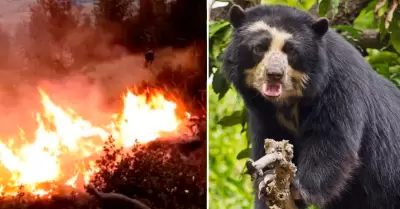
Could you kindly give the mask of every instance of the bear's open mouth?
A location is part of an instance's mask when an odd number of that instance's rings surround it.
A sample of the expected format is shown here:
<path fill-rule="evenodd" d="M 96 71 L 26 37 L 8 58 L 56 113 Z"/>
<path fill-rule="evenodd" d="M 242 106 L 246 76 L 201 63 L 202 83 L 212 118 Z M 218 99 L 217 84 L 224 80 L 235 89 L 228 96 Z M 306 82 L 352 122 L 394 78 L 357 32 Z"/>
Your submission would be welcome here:
<path fill-rule="evenodd" d="M 265 96 L 272 97 L 277 97 L 281 95 L 282 93 L 282 84 L 276 83 L 270 83 L 268 84 L 263 84 L 262 88 L 262 92 Z"/>

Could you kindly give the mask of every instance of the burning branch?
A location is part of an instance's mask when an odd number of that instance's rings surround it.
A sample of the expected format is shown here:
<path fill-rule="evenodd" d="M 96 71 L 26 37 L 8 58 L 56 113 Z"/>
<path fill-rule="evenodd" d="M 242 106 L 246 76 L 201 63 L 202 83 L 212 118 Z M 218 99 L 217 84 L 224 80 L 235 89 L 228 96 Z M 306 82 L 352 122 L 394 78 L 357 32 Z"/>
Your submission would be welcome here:
<path fill-rule="evenodd" d="M 253 181 L 260 182 L 258 189 L 259 198 L 262 196 L 266 196 L 267 201 L 266 203 L 270 209 L 297 209 L 297 206 L 295 205 L 291 190 L 291 183 L 294 177 L 296 170 L 296 166 L 291 162 L 293 157 L 293 146 L 287 140 L 277 141 L 270 139 L 265 139 L 265 145 L 266 155 L 255 162 L 248 160 L 246 163 L 247 173 L 251 175 Z M 263 171 L 264 167 L 268 170 Z"/>

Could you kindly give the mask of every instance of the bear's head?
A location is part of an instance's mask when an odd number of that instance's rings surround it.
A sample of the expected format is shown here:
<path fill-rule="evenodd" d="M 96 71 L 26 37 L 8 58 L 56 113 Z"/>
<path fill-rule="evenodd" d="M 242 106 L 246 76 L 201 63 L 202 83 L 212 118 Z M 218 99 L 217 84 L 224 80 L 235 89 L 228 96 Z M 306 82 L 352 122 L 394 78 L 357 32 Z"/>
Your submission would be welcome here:
<path fill-rule="evenodd" d="M 324 18 L 315 18 L 307 13 L 297 9 L 280 5 L 269 6 L 265 5 L 256 6 L 245 11 L 240 7 L 235 5 L 230 9 L 229 16 L 229 20 L 233 28 L 232 39 L 224 55 L 224 61 L 223 68 L 226 73 L 228 78 L 240 92 L 249 91 L 253 92 L 253 97 L 262 97 L 276 104 L 280 104 L 302 98 L 315 75 L 322 75 L 318 71 L 322 68 L 324 56 L 323 37 L 327 32 L 329 28 L 328 20 Z"/>

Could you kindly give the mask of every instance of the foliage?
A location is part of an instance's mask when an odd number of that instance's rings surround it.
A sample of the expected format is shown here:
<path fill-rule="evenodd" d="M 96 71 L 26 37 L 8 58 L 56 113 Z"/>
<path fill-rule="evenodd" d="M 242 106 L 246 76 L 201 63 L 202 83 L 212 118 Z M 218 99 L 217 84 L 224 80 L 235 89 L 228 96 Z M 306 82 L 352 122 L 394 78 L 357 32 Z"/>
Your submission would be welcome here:
<path fill-rule="evenodd" d="M 246 141 L 239 139 L 243 137 L 244 133 L 241 133 L 241 128 L 240 124 L 231 126 L 228 128 L 221 128 L 222 126 L 217 124 L 219 119 L 226 115 L 230 115 L 236 111 L 241 110 L 243 106 L 243 102 L 239 102 L 235 91 L 231 89 L 226 92 L 226 96 L 219 100 L 217 95 L 210 87 L 209 90 L 209 147 L 209 192 L 210 202 L 209 209 L 224 208 L 230 208 L 234 209 L 247 208 L 251 208 L 252 204 L 252 189 L 248 175 L 242 175 L 244 163 L 241 159 L 239 164 L 234 156 L 239 152 L 241 148 L 246 146 Z"/>
<path fill-rule="evenodd" d="M 31 196 L 27 196 L 23 195 L 5 199 L 0 199 L 0 209 L 97 209 L 97 203 L 91 199 L 88 195 L 72 193 L 68 196 L 55 196 L 50 199 L 44 199 Z"/>
<path fill-rule="evenodd" d="M 51 68 L 60 73 L 64 73 L 67 66 L 66 59 L 62 56 L 65 55 L 65 48 L 63 45 L 63 41 L 69 32 L 78 26 L 80 17 L 79 14 L 74 12 L 70 1 L 59 2 L 55 0 L 37 0 L 35 4 L 31 5 L 30 10 L 31 14 L 27 23 L 26 28 L 28 36 L 24 37 L 26 42 L 23 46 L 23 48 L 25 55 L 28 59 L 33 59 Z"/>
<path fill-rule="evenodd" d="M 213 21 L 210 23 L 209 38 L 209 51 L 210 69 L 209 76 L 212 81 L 210 91 L 210 115 L 209 119 L 210 133 L 210 208 L 219 208 L 235 201 L 234 208 L 247 208 L 251 205 L 249 202 L 253 197 L 243 193 L 251 194 L 251 189 L 246 187 L 251 183 L 247 180 L 237 180 L 240 168 L 244 168 L 244 162 L 235 160 L 236 158 L 240 159 L 248 157 L 250 143 L 242 139 L 247 139 L 246 135 L 239 133 L 246 129 L 245 117 L 243 117 L 244 107 L 242 103 L 238 103 L 238 95 L 226 80 L 220 69 L 221 65 L 221 57 L 230 37 L 231 27 L 227 21 Z M 352 26 L 336 25 L 333 28 L 337 30 L 344 31 L 343 36 L 358 48 L 358 39 L 363 29 L 372 29 L 380 31 L 382 42 L 385 38 L 389 40 L 389 44 L 381 49 L 366 49 L 366 54 L 365 58 L 378 73 L 390 80 L 400 87 L 400 13 L 395 14 L 391 23 L 388 29 L 383 28 L 384 20 L 384 11 L 379 13 L 378 21 L 374 21 L 374 9 L 377 1 L 373 0 L 361 12 L 354 22 Z M 318 8 L 318 12 L 320 16 L 327 16 L 330 11 L 334 17 L 339 11 L 339 0 L 264 0 L 263 3 L 268 4 L 282 4 L 296 7 L 305 10 L 309 10 L 315 3 L 319 3 Z"/>
<path fill-rule="evenodd" d="M 122 48 L 127 51 L 136 53 L 151 48 L 160 48 L 168 46 L 179 47 L 184 47 L 200 41 L 205 41 L 206 23 L 205 3 L 199 1 L 189 4 L 184 0 L 178 0 L 169 2 L 161 0 L 140 1 L 140 7 L 135 0 L 98 0 L 91 11 L 87 12 L 82 6 L 73 4 L 71 0 L 60 1 L 56 0 L 37 0 L 31 6 L 29 19 L 21 24 L 20 28 L 17 32 L 17 42 L 27 59 L 32 60 L 52 69 L 58 73 L 65 74 L 84 65 L 93 61 L 103 61 L 115 58 L 117 53 L 113 53 L 114 48 Z"/>
<path fill-rule="evenodd" d="M 317 1 L 314 0 L 263 0 L 263 3 L 266 4 L 281 4 L 294 7 L 301 9 L 306 10 L 310 9 L 312 5 Z M 328 7 L 330 0 L 319 0 L 321 6 L 324 7 Z M 321 10 L 325 10 L 328 8 L 324 8 Z M 336 2 L 337 0 L 333 1 Z"/>
<path fill-rule="evenodd" d="M 93 12 L 96 18 L 96 24 L 102 25 L 103 28 L 109 28 L 113 30 L 118 31 L 114 41 L 128 47 L 132 51 L 142 50 L 145 48 L 160 47 L 170 45 L 181 45 L 186 43 L 190 40 L 204 40 L 204 34 L 206 30 L 206 25 L 204 20 L 206 19 L 205 4 L 200 1 L 195 1 L 190 4 L 183 0 L 172 1 L 172 2 L 161 0 L 140 0 L 138 5 L 138 1 L 128 0 L 98 0 L 94 8 Z"/>
<path fill-rule="evenodd" d="M 179 0 L 159 3 L 160 0 L 145 1 L 141 7 L 135 6 L 132 0 L 98 0 L 92 9 L 73 4 L 71 0 L 36 0 L 30 7 L 30 13 L 27 19 L 22 20 L 16 27 L 15 36 L 11 36 L 9 32 L 0 28 L 0 52 L 1 68 L 15 69 L 13 72 L 24 70 L 24 82 L 35 83 L 39 80 L 59 78 L 70 74 L 93 74 L 102 64 L 114 62 L 113 69 L 119 63 L 131 58 L 141 58 L 143 50 L 147 47 L 156 51 L 156 59 L 167 60 L 167 56 L 174 57 L 174 51 L 190 49 L 191 54 L 180 59 L 167 61 L 174 64 L 173 68 L 164 60 L 165 65 L 159 67 L 156 71 L 164 71 L 156 79 L 158 84 L 170 90 L 180 89 L 179 94 L 191 99 L 190 103 L 198 105 L 192 109 L 205 108 L 206 95 L 205 88 L 207 77 L 204 72 L 206 66 L 205 13 L 202 9 L 206 3 L 198 2 L 189 5 L 186 0 Z M 152 43 L 143 41 L 144 34 L 157 39 Z M 111 83 L 107 77 L 92 82 Z M 159 48 L 166 49 L 163 55 L 157 53 Z M 132 70 L 142 74 L 140 65 L 137 71 L 134 67 Z M 155 26 L 151 31 L 147 30 L 149 26 Z M 10 89 L 14 89 L 14 84 L 10 84 Z M 186 68 L 191 60 L 190 69 Z M 114 76 L 122 76 L 116 72 Z M 169 50 L 173 52 L 167 54 Z"/>
<path fill-rule="evenodd" d="M 132 197 L 141 201 L 152 208 L 169 209 L 197 209 L 206 207 L 206 158 L 206 138 L 201 138 L 202 142 L 200 146 L 193 151 L 185 154 L 180 145 L 163 141 L 155 141 L 145 145 L 137 144 L 132 148 L 130 152 L 123 152 L 122 149 L 115 147 L 112 138 L 104 147 L 104 155 L 97 162 L 101 167 L 101 171 L 97 173 L 92 180 L 95 185 L 104 192 L 117 192 Z"/>

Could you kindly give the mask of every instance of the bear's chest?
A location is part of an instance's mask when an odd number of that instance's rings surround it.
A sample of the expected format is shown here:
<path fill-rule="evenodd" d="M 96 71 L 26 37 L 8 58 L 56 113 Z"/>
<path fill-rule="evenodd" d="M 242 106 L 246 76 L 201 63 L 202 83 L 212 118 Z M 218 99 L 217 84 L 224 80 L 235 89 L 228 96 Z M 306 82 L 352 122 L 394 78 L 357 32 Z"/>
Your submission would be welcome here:
<path fill-rule="evenodd" d="M 281 126 L 284 131 L 286 131 L 292 135 L 297 136 L 298 134 L 300 123 L 300 114 L 299 109 L 297 104 L 293 104 L 293 105 L 281 107 L 277 108 L 275 115 L 276 121 L 277 122 L 279 126 Z"/>

